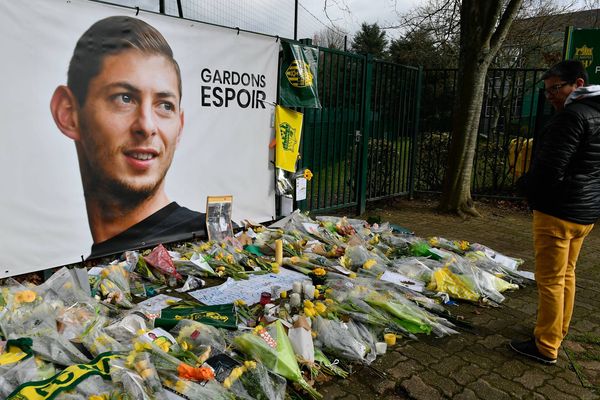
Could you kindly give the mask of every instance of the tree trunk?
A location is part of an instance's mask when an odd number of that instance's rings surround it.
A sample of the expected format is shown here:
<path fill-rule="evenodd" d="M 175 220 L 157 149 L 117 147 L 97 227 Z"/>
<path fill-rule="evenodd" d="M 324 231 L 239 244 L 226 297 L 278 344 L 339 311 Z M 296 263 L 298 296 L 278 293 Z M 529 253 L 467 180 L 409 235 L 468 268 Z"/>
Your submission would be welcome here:
<path fill-rule="evenodd" d="M 481 65 L 474 60 L 459 68 L 458 91 L 458 100 L 455 104 L 453 126 L 448 159 L 448 167 L 445 179 L 440 208 L 443 211 L 454 213 L 464 217 L 468 215 L 473 216 L 480 216 L 474 206 L 470 191 L 473 163 L 476 147 L 477 137 L 483 98 L 484 87 L 487 70 L 487 65 Z"/>
<path fill-rule="evenodd" d="M 440 210 L 457 214 L 461 216 L 480 216 L 474 206 L 470 190 L 474 158 L 484 90 L 485 79 L 490 64 L 504 38 L 523 0 L 509 0 L 503 12 L 503 2 L 497 1 L 463 0 L 461 6 L 461 26 L 457 100 L 454 106 L 454 116 L 447 169 L 440 206 Z"/>

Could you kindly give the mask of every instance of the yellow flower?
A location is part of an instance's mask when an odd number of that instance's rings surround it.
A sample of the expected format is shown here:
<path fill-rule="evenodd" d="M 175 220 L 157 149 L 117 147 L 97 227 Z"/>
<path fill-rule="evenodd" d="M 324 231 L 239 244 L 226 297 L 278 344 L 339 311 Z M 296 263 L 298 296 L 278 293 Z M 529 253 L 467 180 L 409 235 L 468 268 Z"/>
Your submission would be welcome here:
<path fill-rule="evenodd" d="M 315 289 L 314 294 L 314 298 L 319 298 L 320 296 L 320 291 L 317 289 Z"/>
<path fill-rule="evenodd" d="M 239 306 L 245 306 L 246 304 L 246 302 L 244 300 L 240 299 L 234 301 L 234 305 Z"/>
<path fill-rule="evenodd" d="M 280 294 L 280 298 L 284 299 L 287 298 L 287 291 L 282 291 Z"/>
<path fill-rule="evenodd" d="M 327 288 L 329 289 L 326 289 L 325 293 L 326 295 L 330 295 L 333 291 L 333 289 L 331 288 Z"/>
<path fill-rule="evenodd" d="M 469 249 L 470 248 L 470 244 L 469 242 L 464 240 L 459 240 L 461 241 L 456 241 L 455 244 L 460 250 L 465 251 Z"/>
<path fill-rule="evenodd" d="M 246 361 L 245 360 L 244 365 L 247 369 L 255 369 L 257 365 L 255 361 Z"/>
<path fill-rule="evenodd" d="M 304 314 L 308 317 L 312 317 L 316 316 L 316 312 L 314 308 L 312 308 L 304 307 Z"/>
<path fill-rule="evenodd" d="M 323 276 L 327 273 L 325 269 L 321 268 L 316 268 L 313 270 L 313 274 L 317 276 Z"/>
<path fill-rule="evenodd" d="M 371 240 L 369 242 L 370 244 L 375 245 L 379 243 L 380 239 L 378 234 L 375 234 Z"/>
<path fill-rule="evenodd" d="M 297 256 L 293 256 L 290 258 L 290 262 L 294 264 L 295 264 L 299 263 L 301 259 L 299 259 L 301 258 Z"/>
<path fill-rule="evenodd" d="M 304 172 L 304 178 L 308 181 L 312 180 L 313 174 L 309 169 L 305 169 Z"/>
<path fill-rule="evenodd" d="M 438 238 L 436 237 L 432 237 L 429 239 L 429 243 L 432 247 L 433 246 L 437 247 L 439 244 Z"/>
<path fill-rule="evenodd" d="M 376 260 L 372 259 L 368 259 L 370 260 L 365 261 L 364 265 L 363 263 L 363 268 L 369 270 L 367 269 L 371 269 L 377 263 Z"/>
<path fill-rule="evenodd" d="M 183 379 L 178 379 L 175 385 L 175 390 L 181 393 L 185 393 L 187 389 L 188 385 Z"/>
<path fill-rule="evenodd" d="M 335 301 L 334 300 L 330 298 L 327 298 L 324 300 L 327 305 L 331 305 L 335 304 Z"/>
<path fill-rule="evenodd" d="M 327 309 L 327 308 L 324 303 L 320 302 L 316 302 L 315 307 L 316 312 L 322 315 L 326 313 Z"/>
<path fill-rule="evenodd" d="M 29 303 L 33 302 L 36 298 L 36 296 L 37 296 L 35 292 L 31 290 L 23 290 L 16 293 L 14 298 L 15 302 L 20 303 Z"/>
<path fill-rule="evenodd" d="M 140 341 L 135 341 L 134 344 L 134 350 L 137 352 L 143 352 L 146 350 L 152 349 L 152 347 L 150 343 L 144 343 Z"/>
<path fill-rule="evenodd" d="M 257 325 L 254 329 L 254 331 L 253 329 L 254 334 L 259 334 L 260 331 L 264 329 L 265 328 L 261 325 Z"/>
<path fill-rule="evenodd" d="M 349 268 L 351 264 L 349 258 L 345 256 L 341 256 L 339 259 L 340 264 L 344 267 L 347 268 Z"/>
<path fill-rule="evenodd" d="M 355 277 L 357 276 L 356 273 L 353 272 L 351 273 L 347 276 L 351 279 L 357 278 Z"/>
<path fill-rule="evenodd" d="M 108 396 L 104 394 L 105 395 L 92 395 L 87 399 L 90 400 L 107 400 L 108 398 Z"/>
<path fill-rule="evenodd" d="M 311 331 L 311 336 L 314 338 L 318 337 L 317 336 L 317 332 L 315 331 Z"/>
<path fill-rule="evenodd" d="M 229 254 L 226 258 L 226 262 L 230 264 L 234 264 L 235 262 L 233 255 Z"/>
<path fill-rule="evenodd" d="M 210 243 L 206 242 L 202 244 L 196 249 L 201 252 L 205 252 L 210 249 L 211 246 Z"/>
<path fill-rule="evenodd" d="M 314 307 L 314 306 L 313 302 L 307 299 L 306 301 L 305 299 L 303 303 L 304 307 L 305 307 L 313 309 Z"/>

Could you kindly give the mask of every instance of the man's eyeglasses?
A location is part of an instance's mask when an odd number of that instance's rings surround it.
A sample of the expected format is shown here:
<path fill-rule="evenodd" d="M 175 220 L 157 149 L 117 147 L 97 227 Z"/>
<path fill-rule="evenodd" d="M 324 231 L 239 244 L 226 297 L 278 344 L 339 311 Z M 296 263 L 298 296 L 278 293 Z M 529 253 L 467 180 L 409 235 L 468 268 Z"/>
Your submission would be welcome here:
<path fill-rule="evenodd" d="M 544 89 L 544 95 L 547 97 L 551 95 L 556 95 L 562 87 L 572 84 L 572 83 L 567 82 L 563 82 L 561 83 L 560 83 Z"/>

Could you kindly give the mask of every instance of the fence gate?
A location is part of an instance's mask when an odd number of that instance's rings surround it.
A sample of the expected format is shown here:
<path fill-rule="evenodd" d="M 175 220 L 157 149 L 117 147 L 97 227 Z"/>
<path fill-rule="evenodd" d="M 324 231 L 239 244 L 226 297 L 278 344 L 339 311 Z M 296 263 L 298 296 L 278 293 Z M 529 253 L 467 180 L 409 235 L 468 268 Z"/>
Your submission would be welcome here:
<path fill-rule="evenodd" d="M 301 209 L 319 212 L 358 205 L 359 195 L 358 179 L 360 168 L 361 129 L 363 124 L 365 60 L 364 56 L 319 47 L 318 86 L 321 109 L 304 109 L 303 138 L 301 144 L 301 166 L 311 169 L 314 175 L 307 188 L 307 199 L 299 203 Z"/>
<path fill-rule="evenodd" d="M 420 69 L 375 60 L 371 57 L 319 47 L 318 86 L 321 109 L 304 109 L 303 139 L 301 145 L 301 165 L 312 170 L 314 175 L 307 188 L 307 199 L 297 204 L 302 209 L 321 213 L 341 208 L 357 207 L 357 212 L 363 212 L 367 201 L 410 192 L 414 168 L 414 146 L 418 125 Z"/>

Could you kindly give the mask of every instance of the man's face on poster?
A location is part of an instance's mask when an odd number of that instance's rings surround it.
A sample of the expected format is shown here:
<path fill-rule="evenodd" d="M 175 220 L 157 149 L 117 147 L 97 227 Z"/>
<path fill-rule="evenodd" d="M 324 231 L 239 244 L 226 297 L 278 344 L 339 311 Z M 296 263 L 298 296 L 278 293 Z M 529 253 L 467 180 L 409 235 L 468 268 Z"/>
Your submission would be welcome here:
<path fill-rule="evenodd" d="M 89 177 L 92 184 L 98 189 L 140 198 L 146 197 L 156 192 L 162 184 L 173 157 L 183 127 L 184 119 L 180 106 L 180 94 L 178 86 L 178 76 L 171 61 L 162 55 L 142 53 L 134 48 L 104 57 L 100 72 L 90 81 L 85 102 L 79 111 L 79 137 L 76 141 L 81 165 L 81 172 Z"/>

